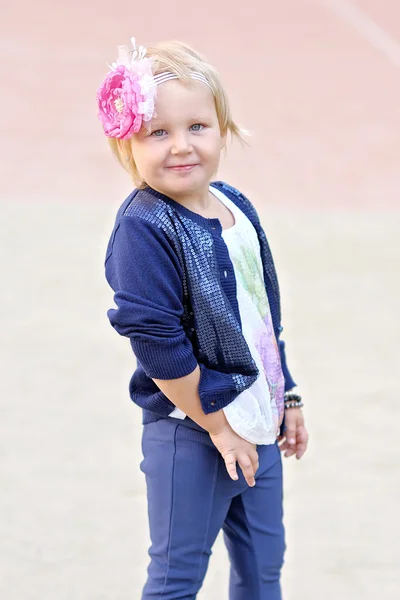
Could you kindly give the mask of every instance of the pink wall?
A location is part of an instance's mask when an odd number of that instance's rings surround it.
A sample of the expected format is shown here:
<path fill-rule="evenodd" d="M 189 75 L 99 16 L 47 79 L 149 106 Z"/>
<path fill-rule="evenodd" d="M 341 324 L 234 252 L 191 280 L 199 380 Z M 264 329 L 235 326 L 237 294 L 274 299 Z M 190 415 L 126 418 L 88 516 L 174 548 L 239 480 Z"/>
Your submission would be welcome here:
<path fill-rule="evenodd" d="M 249 149 L 233 146 L 221 169 L 221 175 L 250 194 L 257 203 L 292 204 L 350 207 L 395 207 L 400 189 L 400 99 L 399 64 L 395 64 L 396 45 L 400 55 L 400 3 L 389 0 L 358 0 L 350 3 L 339 0 L 268 0 L 246 3 L 228 0 L 204 0 L 196 5 L 180 0 L 168 3 L 155 0 L 148 2 L 62 2 L 43 0 L 39 3 L 23 2 L 9 4 L 2 18 L 1 46 L 3 81 L 0 103 L 2 118 L 1 152 L 2 196 L 14 201 L 30 196 L 44 200 L 92 198 L 97 201 L 118 201 L 130 187 L 130 181 L 111 158 L 96 117 L 95 91 L 107 69 L 105 62 L 114 59 L 117 44 L 128 43 L 132 34 L 145 45 L 155 41 L 174 38 L 184 40 L 205 54 L 218 68 L 229 91 L 236 119 L 253 133 Z M 364 19 L 373 18 L 387 43 L 392 42 L 393 56 L 377 44 Z M 353 8 L 354 22 L 339 11 L 344 4 Z"/>

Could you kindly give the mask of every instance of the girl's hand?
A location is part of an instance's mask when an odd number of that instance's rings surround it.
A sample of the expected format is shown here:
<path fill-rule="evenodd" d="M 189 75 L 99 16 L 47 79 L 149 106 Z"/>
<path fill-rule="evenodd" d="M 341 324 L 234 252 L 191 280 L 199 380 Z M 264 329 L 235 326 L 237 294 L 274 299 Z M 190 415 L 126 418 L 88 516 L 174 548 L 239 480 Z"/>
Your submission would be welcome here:
<path fill-rule="evenodd" d="M 249 443 L 233 431 L 229 424 L 225 424 L 221 430 L 216 433 L 210 433 L 211 440 L 224 459 L 228 473 L 233 480 L 238 480 L 236 462 L 238 462 L 248 485 L 252 487 L 255 485 L 255 474 L 259 467 L 258 456 L 256 445 Z"/>
<path fill-rule="evenodd" d="M 301 408 L 290 408 L 285 411 L 285 423 L 286 427 L 283 436 L 279 436 L 278 441 L 283 442 L 279 444 L 281 452 L 286 450 L 284 457 L 289 457 L 295 454 L 298 460 L 303 456 L 307 448 L 309 436 L 304 423 L 304 417 Z"/>

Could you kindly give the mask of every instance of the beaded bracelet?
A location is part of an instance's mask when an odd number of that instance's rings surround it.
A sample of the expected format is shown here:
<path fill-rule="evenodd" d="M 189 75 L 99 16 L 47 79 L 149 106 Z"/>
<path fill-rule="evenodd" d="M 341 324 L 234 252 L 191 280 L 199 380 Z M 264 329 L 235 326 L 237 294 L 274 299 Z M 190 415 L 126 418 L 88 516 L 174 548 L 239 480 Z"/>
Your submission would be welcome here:
<path fill-rule="evenodd" d="M 284 397 L 285 400 L 294 401 L 301 401 L 302 399 L 302 397 L 298 394 L 291 392 L 285 392 Z"/>
<path fill-rule="evenodd" d="M 290 391 L 284 393 L 284 401 L 285 409 L 296 408 L 300 408 L 304 406 L 304 404 L 302 401 L 302 397 L 299 395 Z"/>
<path fill-rule="evenodd" d="M 284 405 L 285 407 L 285 409 L 296 408 L 300 408 L 304 406 L 304 403 L 300 401 L 299 402 L 295 401 L 296 402 L 290 402 L 286 401 Z"/>

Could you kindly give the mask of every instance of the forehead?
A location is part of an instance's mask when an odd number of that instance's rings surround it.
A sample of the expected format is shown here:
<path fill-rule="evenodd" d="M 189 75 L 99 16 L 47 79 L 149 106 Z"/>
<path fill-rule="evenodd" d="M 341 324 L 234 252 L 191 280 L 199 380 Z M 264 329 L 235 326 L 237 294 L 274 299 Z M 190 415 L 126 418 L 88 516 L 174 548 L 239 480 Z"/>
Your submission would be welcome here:
<path fill-rule="evenodd" d="M 152 121 L 186 119 L 191 118 L 191 116 L 207 118 L 217 118 L 214 97 L 210 88 L 205 84 L 198 81 L 194 81 L 187 84 L 179 80 L 170 80 L 158 86 L 155 107 L 155 117 Z"/>

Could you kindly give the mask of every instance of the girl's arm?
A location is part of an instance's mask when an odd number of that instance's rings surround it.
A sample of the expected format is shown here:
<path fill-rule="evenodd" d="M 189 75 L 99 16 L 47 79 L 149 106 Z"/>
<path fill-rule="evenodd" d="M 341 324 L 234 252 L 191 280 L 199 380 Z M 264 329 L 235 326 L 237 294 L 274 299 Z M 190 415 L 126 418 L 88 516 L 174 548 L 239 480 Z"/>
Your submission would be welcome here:
<path fill-rule="evenodd" d="M 255 445 L 248 442 L 236 434 L 230 426 L 222 409 L 206 415 L 202 408 L 198 391 L 200 379 L 200 369 L 197 365 L 193 372 L 178 379 L 166 380 L 152 379 L 170 401 L 209 433 L 214 444 L 224 459 L 228 473 L 232 479 L 237 480 L 236 462 L 238 462 L 249 486 L 255 486 L 254 476 L 258 468 L 258 456 Z"/>

